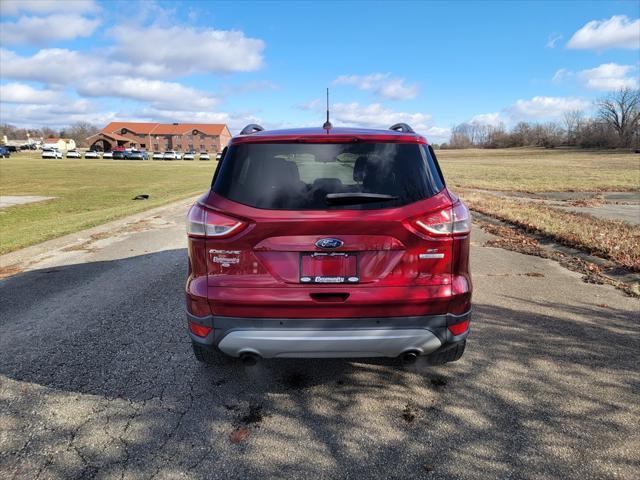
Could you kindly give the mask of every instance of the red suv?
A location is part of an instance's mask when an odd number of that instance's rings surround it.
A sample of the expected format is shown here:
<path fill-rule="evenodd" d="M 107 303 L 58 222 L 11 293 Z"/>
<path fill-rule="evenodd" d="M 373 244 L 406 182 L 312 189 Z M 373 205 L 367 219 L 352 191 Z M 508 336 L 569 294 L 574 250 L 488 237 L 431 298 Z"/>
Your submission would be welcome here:
<path fill-rule="evenodd" d="M 248 125 L 226 148 L 214 174 L 211 187 L 188 212 L 189 273 L 186 288 L 188 326 L 196 359 L 207 363 L 215 360 L 216 350 L 254 364 L 258 358 L 291 357 L 399 357 L 408 363 L 423 354 L 432 365 L 455 361 L 461 357 L 469 330 L 472 285 L 469 269 L 470 214 L 458 197 L 447 189 L 432 147 L 406 124 L 397 124 L 386 130 L 327 128 L 268 131 L 257 125 Z"/>

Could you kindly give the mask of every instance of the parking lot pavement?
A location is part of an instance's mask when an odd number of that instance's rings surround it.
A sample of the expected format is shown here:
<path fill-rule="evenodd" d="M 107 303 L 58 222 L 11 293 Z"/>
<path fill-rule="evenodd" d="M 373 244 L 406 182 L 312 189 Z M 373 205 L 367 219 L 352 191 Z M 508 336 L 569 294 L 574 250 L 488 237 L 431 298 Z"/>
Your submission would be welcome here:
<path fill-rule="evenodd" d="M 155 212 L 155 222 L 121 230 L 114 240 L 98 235 L 32 262 L 30 270 L 0 281 L 0 478 L 481 478 L 637 478 L 640 465 L 640 409 L 638 400 L 639 302 L 609 287 L 583 283 L 579 276 L 548 260 L 482 246 L 487 234 L 475 229 L 472 259 L 476 291 L 473 329 L 464 358 L 457 363 L 435 369 L 420 363 L 403 368 L 394 360 L 268 360 L 251 369 L 223 357 L 216 366 L 202 366 L 193 359 L 185 329 L 182 291 L 186 270 L 183 207 L 172 206 Z"/>

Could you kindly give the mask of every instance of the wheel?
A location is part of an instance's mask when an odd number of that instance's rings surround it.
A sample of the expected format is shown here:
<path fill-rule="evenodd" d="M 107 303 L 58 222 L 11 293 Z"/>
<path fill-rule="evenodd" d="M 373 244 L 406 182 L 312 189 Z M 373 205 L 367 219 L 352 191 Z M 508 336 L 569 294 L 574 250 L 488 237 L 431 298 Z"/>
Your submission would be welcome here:
<path fill-rule="evenodd" d="M 216 362 L 217 357 L 216 353 L 210 350 L 204 348 L 199 345 L 192 343 L 193 352 L 196 359 L 200 362 L 207 364 L 212 364 Z"/>
<path fill-rule="evenodd" d="M 432 365 L 441 365 L 459 360 L 464 353 L 466 344 L 466 340 L 461 341 L 450 348 L 442 351 L 436 352 L 428 356 L 427 359 L 428 363 Z"/>

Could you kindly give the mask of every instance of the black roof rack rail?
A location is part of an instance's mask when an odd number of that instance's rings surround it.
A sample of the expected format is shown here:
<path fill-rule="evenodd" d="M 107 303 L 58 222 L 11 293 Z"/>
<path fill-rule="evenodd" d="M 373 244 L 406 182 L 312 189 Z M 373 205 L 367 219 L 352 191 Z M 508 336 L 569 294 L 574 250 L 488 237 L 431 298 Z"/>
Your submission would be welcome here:
<path fill-rule="evenodd" d="M 263 131 L 265 130 L 262 126 L 255 124 L 249 124 L 244 127 L 240 133 L 240 135 L 247 135 L 258 132 Z"/>
<path fill-rule="evenodd" d="M 414 131 L 408 124 L 404 123 L 397 123 L 393 125 L 388 129 L 391 130 L 398 131 L 404 133 L 415 133 Z"/>

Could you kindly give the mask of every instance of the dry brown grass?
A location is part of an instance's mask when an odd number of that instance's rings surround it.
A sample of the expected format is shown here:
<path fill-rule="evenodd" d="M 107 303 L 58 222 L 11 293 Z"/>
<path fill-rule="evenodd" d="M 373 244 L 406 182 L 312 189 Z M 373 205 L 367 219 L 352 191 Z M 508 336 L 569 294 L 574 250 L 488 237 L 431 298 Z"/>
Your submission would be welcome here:
<path fill-rule="evenodd" d="M 578 248 L 592 254 L 609 259 L 624 267 L 636 272 L 640 270 L 640 230 L 624 222 L 596 218 L 585 214 L 573 213 L 535 203 L 508 198 L 497 197 L 493 195 L 476 192 L 464 191 L 461 196 L 471 209 L 521 227 L 528 231 L 545 235 L 563 244 Z"/>

